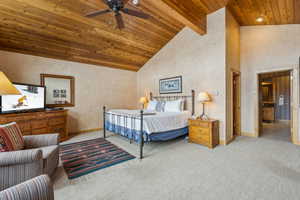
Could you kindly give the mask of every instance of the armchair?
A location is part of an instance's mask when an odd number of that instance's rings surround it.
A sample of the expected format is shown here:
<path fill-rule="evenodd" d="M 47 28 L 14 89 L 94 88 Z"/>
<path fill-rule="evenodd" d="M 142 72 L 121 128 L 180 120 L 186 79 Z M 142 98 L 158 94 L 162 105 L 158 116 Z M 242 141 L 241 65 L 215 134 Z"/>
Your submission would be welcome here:
<path fill-rule="evenodd" d="M 24 136 L 25 147 L 24 150 L 19 151 L 5 152 L 0 153 L 0 191 L 33 178 L 42 174 L 46 174 L 50 176 L 54 173 L 58 165 L 59 161 L 59 134 L 47 134 L 46 135 Z"/>
<path fill-rule="evenodd" d="M 44 175 L 40 176 L 20 184 L 0 192 L 0 199 L 3 200 L 38 200 L 54 200 L 54 194 L 53 187 L 48 176 L 47 175 Z"/>

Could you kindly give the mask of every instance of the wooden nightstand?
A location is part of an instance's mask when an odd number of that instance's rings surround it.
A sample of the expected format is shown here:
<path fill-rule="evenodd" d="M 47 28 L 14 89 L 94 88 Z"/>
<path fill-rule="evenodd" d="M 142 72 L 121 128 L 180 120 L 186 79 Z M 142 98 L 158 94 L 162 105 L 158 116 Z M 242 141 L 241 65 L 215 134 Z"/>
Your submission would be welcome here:
<path fill-rule="evenodd" d="M 194 119 L 190 119 L 189 122 L 189 142 L 195 143 L 199 144 L 204 145 L 210 148 L 213 148 L 219 144 L 219 121 L 215 120 L 209 120 L 205 121 L 205 120 Z"/>

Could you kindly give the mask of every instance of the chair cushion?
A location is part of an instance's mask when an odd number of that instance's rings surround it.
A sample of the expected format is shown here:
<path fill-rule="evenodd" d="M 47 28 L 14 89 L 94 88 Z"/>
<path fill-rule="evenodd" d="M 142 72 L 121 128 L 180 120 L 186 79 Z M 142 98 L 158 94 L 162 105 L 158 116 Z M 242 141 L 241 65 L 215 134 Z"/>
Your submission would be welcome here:
<path fill-rule="evenodd" d="M 0 125 L 0 152 L 14 151 L 18 151 L 24 149 L 24 141 L 21 130 L 17 124 L 18 123 L 13 122 L 5 125 Z"/>

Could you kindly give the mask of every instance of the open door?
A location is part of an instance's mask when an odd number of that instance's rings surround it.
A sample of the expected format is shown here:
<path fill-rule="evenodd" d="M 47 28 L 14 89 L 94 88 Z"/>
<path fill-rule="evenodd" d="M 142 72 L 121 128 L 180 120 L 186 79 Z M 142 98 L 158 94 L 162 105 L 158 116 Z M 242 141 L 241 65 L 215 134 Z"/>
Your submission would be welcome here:
<path fill-rule="evenodd" d="M 282 140 L 291 141 L 292 131 L 291 133 L 292 125 L 292 106 L 291 102 L 292 98 L 292 84 L 291 80 L 292 73 L 288 69 L 287 71 L 283 71 L 264 73 L 258 75 L 258 106 L 259 110 L 258 115 L 258 121 L 259 125 L 258 136 L 271 139 L 278 139 Z"/>

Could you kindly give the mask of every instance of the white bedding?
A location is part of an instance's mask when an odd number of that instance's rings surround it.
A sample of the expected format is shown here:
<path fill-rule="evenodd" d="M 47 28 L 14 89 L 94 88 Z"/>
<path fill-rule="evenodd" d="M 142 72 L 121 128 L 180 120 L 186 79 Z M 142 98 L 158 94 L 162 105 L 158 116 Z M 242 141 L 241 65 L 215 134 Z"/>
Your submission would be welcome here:
<path fill-rule="evenodd" d="M 153 111 L 145 110 L 146 115 L 144 115 L 144 130 L 148 134 L 164 132 L 180 129 L 188 126 L 188 119 L 191 115 L 190 111 L 176 112 L 157 112 Z M 108 120 L 112 124 L 113 124 L 131 129 L 140 130 L 140 110 L 111 110 L 107 113 L 109 113 L 121 116 L 117 120 L 117 117 L 113 115 L 107 115 Z M 139 118 L 138 119 L 131 121 L 131 119 L 124 116 Z M 147 115 L 147 113 L 155 113 L 155 115 Z"/>

